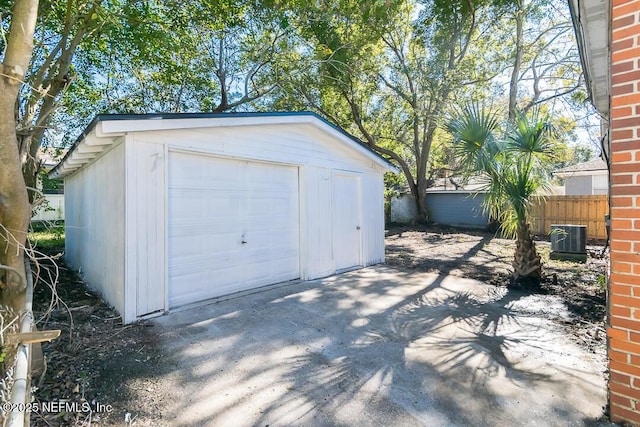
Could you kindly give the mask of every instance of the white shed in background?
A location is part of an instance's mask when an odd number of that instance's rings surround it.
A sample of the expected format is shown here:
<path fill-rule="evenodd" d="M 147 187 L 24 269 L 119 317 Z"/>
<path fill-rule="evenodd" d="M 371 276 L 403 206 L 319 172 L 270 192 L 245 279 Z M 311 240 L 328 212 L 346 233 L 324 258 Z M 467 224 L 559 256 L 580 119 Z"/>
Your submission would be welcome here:
<path fill-rule="evenodd" d="M 394 168 L 361 142 L 312 113 L 286 113 L 111 115 L 98 115 L 50 176 L 65 179 L 66 215 L 66 262 L 83 273 L 85 280 L 121 313 L 126 323 L 168 311 L 173 308 L 253 288 L 296 279 L 308 280 L 333 274 L 345 269 L 384 262 L 383 173 Z"/>

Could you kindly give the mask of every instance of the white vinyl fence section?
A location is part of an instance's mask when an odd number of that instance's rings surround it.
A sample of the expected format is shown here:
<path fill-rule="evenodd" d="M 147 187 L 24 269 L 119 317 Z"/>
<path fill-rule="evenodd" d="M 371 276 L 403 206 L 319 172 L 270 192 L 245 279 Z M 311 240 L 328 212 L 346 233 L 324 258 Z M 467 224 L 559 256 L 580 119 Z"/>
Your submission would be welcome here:
<path fill-rule="evenodd" d="M 64 221 L 64 194 L 45 194 L 45 203 L 36 207 L 33 214 L 31 221 Z"/>

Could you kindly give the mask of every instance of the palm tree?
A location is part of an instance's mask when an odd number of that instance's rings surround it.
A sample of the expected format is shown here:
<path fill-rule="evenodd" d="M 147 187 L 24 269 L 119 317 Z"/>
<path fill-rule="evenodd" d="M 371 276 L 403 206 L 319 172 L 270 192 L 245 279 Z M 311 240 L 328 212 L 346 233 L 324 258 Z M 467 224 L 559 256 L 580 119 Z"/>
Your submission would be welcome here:
<path fill-rule="evenodd" d="M 513 261 L 514 279 L 518 281 L 525 278 L 538 279 L 543 275 L 541 261 L 531 234 L 527 211 L 531 198 L 535 192 L 548 186 L 548 176 L 545 175 L 543 166 L 550 164 L 554 158 L 555 139 L 548 118 L 536 110 L 526 114 L 518 112 L 512 121 L 502 126 L 497 114 L 475 104 L 462 106 L 446 124 L 446 128 L 453 136 L 456 156 L 466 176 L 473 176 L 485 181 L 481 192 L 486 192 L 485 207 L 500 223 L 504 233 L 516 238 L 516 247 Z"/>

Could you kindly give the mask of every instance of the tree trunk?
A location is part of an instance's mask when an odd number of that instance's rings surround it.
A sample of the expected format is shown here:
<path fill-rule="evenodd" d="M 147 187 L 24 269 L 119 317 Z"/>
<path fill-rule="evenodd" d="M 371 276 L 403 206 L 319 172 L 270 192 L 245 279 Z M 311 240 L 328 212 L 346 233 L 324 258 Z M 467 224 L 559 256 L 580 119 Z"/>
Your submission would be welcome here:
<path fill-rule="evenodd" d="M 517 9 L 515 13 L 516 27 L 516 41 L 514 65 L 511 76 L 509 94 L 509 107 L 508 116 L 511 121 L 515 118 L 517 104 L 518 86 L 524 50 L 523 43 L 524 11 L 524 0 L 519 0 L 517 3 Z"/>
<path fill-rule="evenodd" d="M 429 219 L 428 210 L 426 206 L 426 197 L 427 181 L 426 177 L 418 177 L 417 182 L 415 189 L 414 198 L 416 205 L 416 216 L 415 221 L 418 223 L 426 223 Z"/>
<path fill-rule="evenodd" d="M 30 206 L 22 173 L 20 158 L 18 152 L 15 128 L 14 102 L 3 95 L 0 99 L 0 162 L 1 166 L 0 171 L 0 269 L 0 303 L 12 307 L 16 313 L 20 312 L 25 301 L 26 278 L 24 268 L 24 248 L 30 216 Z M 0 84 L 0 93 L 5 94 L 11 90 L 4 79 Z"/>
<path fill-rule="evenodd" d="M 37 152 L 39 147 L 32 143 L 33 139 L 31 135 L 19 136 L 18 141 L 19 146 L 22 144 L 26 144 L 26 153 L 22 154 L 23 170 L 23 176 L 28 195 L 29 203 L 33 204 L 35 196 L 35 192 L 31 189 L 36 189 L 38 184 L 39 163 L 37 159 Z M 35 155 L 31 154 L 35 148 Z"/>
<path fill-rule="evenodd" d="M 542 269 L 540 256 L 538 255 L 535 243 L 531 236 L 529 225 L 525 222 L 520 222 L 517 227 L 516 244 L 516 248 L 512 265 L 514 269 L 514 279 L 517 281 L 523 279 L 540 279 L 542 276 Z"/>
<path fill-rule="evenodd" d="M 25 145 L 26 149 L 25 157 L 22 167 L 23 177 L 28 191 L 29 201 L 32 205 L 36 198 L 37 193 L 32 189 L 37 189 L 38 183 L 38 177 L 41 167 L 38 155 L 38 152 L 41 145 L 44 134 L 44 127 L 43 127 L 33 132 L 35 133 L 27 135 L 21 137 L 20 145 Z"/>
<path fill-rule="evenodd" d="M 0 230 L 0 303 L 13 308 L 16 313 L 21 312 L 25 302 L 26 278 L 24 260 L 24 248 L 30 217 L 31 209 L 23 176 L 16 132 L 16 100 L 33 50 L 33 37 L 37 16 L 38 0 L 22 0 L 14 3 L 11 25 L 7 41 L 4 59 L 1 67 L 2 75 L 0 79 L 0 166 Z"/>

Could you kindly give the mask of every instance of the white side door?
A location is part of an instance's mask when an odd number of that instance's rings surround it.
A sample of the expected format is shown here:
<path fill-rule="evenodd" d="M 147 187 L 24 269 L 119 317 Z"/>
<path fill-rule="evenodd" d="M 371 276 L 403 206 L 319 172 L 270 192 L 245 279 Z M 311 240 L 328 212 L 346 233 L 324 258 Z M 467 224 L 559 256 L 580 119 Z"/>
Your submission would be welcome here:
<path fill-rule="evenodd" d="M 332 213 L 333 255 L 335 270 L 341 270 L 362 265 L 361 256 L 361 214 L 360 209 L 361 191 L 360 178 L 358 174 L 334 170 L 332 178 Z"/>

